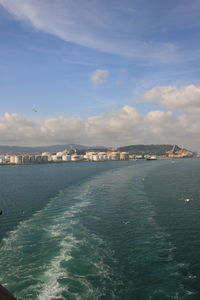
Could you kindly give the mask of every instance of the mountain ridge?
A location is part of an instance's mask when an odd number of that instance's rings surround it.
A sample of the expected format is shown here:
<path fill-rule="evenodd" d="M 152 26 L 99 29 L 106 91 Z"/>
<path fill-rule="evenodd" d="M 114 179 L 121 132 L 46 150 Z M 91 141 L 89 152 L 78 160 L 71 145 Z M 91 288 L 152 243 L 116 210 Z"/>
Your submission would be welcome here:
<path fill-rule="evenodd" d="M 170 144 L 152 144 L 146 145 L 140 144 L 138 145 L 132 145 L 121 147 L 118 148 L 119 151 L 125 152 L 129 152 L 129 154 L 146 155 L 159 155 L 157 156 L 165 155 L 167 151 L 172 150 L 172 149 L 174 145 Z M 182 149 L 177 145 L 175 145 L 174 151 L 178 151 Z M 183 149 L 186 150 L 188 149 Z"/>
<path fill-rule="evenodd" d="M 90 151 L 94 150 L 95 151 L 107 151 L 113 148 L 109 147 L 97 146 L 88 146 L 77 144 L 66 144 L 65 145 L 61 145 L 39 146 L 35 147 L 21 146 L 16 146 L 0 145 L 0 154 L 25 154 L 25 153 L 29 154 L 33 154 L 45 152 L 49 152 L 51 153 L 58 152 L 66 150 L 64 149 L 72 150 L 76 149 L 79 152 Z M 171 150 L 174 146 L 171 144 L 151 144 L 147 145 L 143 144 L 138 144 L 136 145 L 131 145 L 120 147 L 118 147 L 114 148 L 118 151 L 125 152 L 129 152 L 129 154 L 134 154 L 141 155 L 148 154 L 161 155 L 165 155 L 167 151 Z M 175 145 L 175 151 L 181 150 L 180 146 Z"/>
<path fill-rule="evenodd" d="M 74 149 L 81 150 L 100 149 L 105 149 L 105 147 L 97 146 L 87 146 L 76 144 L 67 144 L 63 145 L 59 145 L 39 146 L 34 147 L 24 146 L 16 146 L 0 145 L 0 154 L 19 154 L 17 153 L 23 154 L 27 153 L 27 154 L 31 153 L 32 154 L 45 152 L 49 152 L 53 153 L 55 152 L 64 151 L 65 149 L 74 150 Z"/>

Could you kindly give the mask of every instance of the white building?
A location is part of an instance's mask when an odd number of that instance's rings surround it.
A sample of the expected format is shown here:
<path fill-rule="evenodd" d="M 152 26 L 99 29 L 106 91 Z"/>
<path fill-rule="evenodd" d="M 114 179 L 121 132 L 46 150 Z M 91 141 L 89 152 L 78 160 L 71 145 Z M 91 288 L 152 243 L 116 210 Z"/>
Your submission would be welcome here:
<path fill-rule="evenodd" d="M 111 155 L 111 159 L 114 160 L 119 160 L 120 158 L 120 152 L 112 152 Z"/>
<path fill-rule="evenodd" d="M 1 164 L 5 163 L 5 157 L 6 156 L 2 155 L 0 157 L 0 162 Z"/>
<path fill-rule="evenodd" d="M 71 161 L 75 161 L 74 162 L 83 160 L 83 157 L 84 156 L 75 154 L 71 156 Z"/>
<path fill-rule="evenodd" d="M 47 152 L 43 152 L 42 155 L 43 156 L 47 156 L 48 157 L 48 161 L 51 161 L 51 153 Z"/>
<path fill-rule="evenodd" d="M 86 160 L 92 161 L 93 160 L 93 156 L 98 154 L 96 153 L 98 152 L 94 152 L 90 151 L 89 152 L 85 152 L 87 153 L 83 156 L 87 159 Z"/>
<path fill-rule="evenodd" d="M 10 161 L 10 155 L 6 155 L 4 156 L 5 160 L 5 163 L 9 163 Z"/>
<path fill-rule="evenodd" d="M 92 156 L 92 160 L 95 161 L 99 161 L 100 160 L 99 155 L 96 154 Z"/>
<path fill-rule="evenodd" d="M 16 155 L 15 158 L 15 163 L 18 164 L 22 164 L 22 155 Z"/>
<path fill-rule="evenodd" d="M 63 154 L 62 156 L 62 160 L 65 161 L 71 161 L 71 155 L 67 154 Z"/>
<path fill-rule="evenodd" d="M 129 158 L 129 153 L 127 152 L 120 152 L 120 160 L 128 160 Z"/>
<path fill-rule="evenodd" d="M 16 162 L 15 163 L 16 159 L 16 155 L 11 155 L 10 158 L 10 162 L 11 164 L 15 164 Z"/>

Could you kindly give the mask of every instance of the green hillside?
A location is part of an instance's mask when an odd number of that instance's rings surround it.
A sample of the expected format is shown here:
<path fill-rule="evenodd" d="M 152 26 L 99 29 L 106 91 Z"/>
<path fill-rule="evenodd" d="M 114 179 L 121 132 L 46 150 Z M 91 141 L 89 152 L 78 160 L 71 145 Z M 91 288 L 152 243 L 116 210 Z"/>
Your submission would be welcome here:
<path fill-rule="evenodd" d="M 129 152 L 129 154 L 143 155 L 156 155 L 158 156 L 165 155 L 167 151 L 171 150 L 173 147 L 173 145 L 169 144 L 161 144 L 157 145 L 133 145 L 121 147 L 118 148 L 119 151 Z M 175 150 L 176 151 L 180 150 L 181 148 L 176 145 Z"/>

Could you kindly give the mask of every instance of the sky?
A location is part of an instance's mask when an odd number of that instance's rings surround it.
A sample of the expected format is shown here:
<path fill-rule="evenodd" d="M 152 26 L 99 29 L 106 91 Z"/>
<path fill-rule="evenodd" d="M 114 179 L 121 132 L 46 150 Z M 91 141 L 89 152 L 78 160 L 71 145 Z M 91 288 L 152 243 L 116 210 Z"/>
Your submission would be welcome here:
<path fill-rule="evenodd" d="M 200 152 L 200 4 L 199 0 L 108 0 L 0 0 L 0 145 L 34 146 L 75 143 L 84 145 L 117 146 L 140 144 L 176 144 Z"/>

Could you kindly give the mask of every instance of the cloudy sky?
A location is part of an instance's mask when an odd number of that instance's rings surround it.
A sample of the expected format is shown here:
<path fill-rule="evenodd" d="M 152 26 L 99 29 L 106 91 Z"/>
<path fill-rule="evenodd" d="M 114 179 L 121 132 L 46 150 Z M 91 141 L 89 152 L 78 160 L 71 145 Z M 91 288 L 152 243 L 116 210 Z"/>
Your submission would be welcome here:
<path fill-rule="evenodd" d="M 200 150 L 200 0 L 123 0 L 0 0 L 0 144 L 15 145 L 42 145 L 76 143 L 91 145 L 117 146 L 144 143 L 175 143 L 194 150 Z"/>

